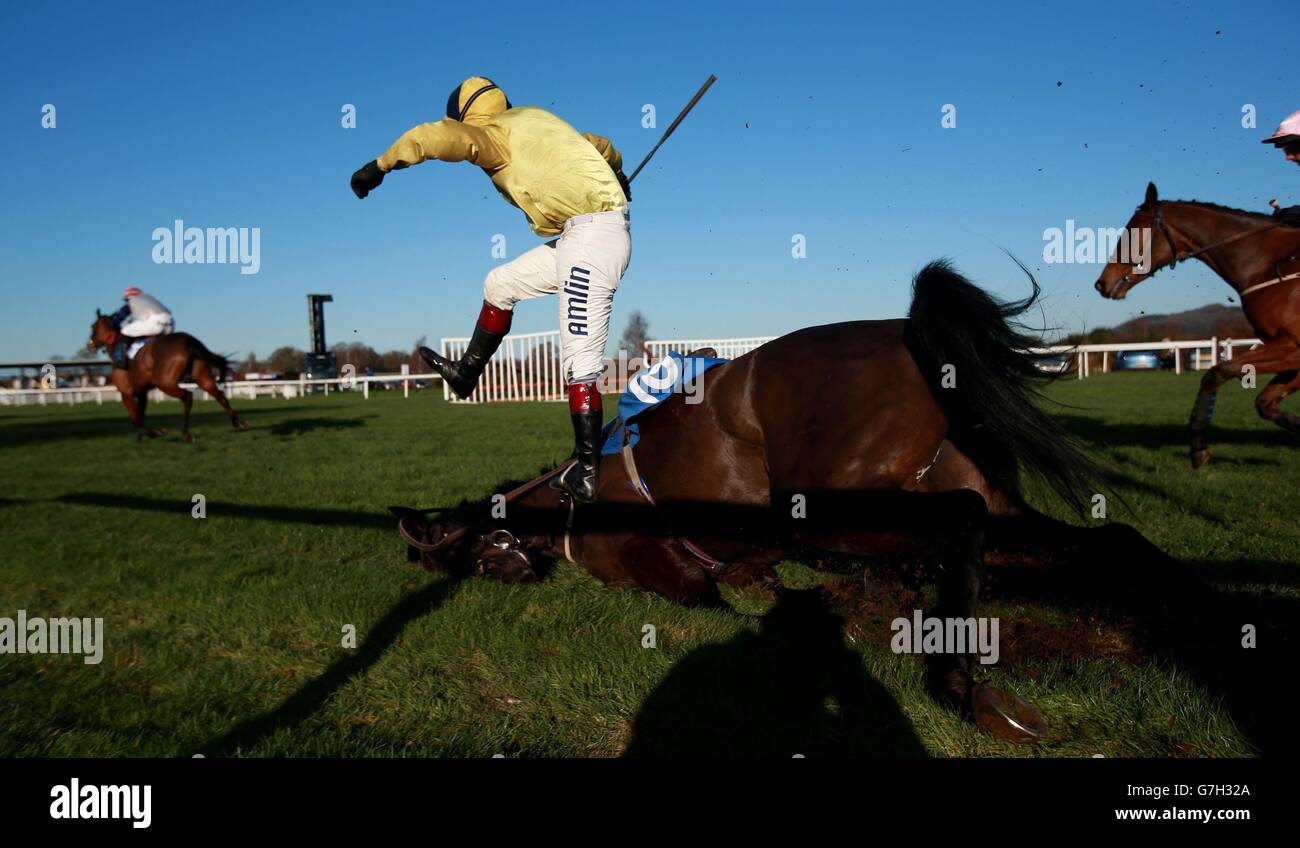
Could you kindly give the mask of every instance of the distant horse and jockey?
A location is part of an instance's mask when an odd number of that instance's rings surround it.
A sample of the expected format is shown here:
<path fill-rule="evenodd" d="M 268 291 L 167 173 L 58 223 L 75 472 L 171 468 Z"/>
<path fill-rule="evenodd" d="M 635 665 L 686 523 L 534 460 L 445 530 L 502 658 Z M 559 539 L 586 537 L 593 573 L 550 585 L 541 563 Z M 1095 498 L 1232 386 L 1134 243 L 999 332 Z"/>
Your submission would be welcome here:
<path fill-rule="evenodd" d="M 1245 315 L 1263 344 L 1209 369 L 1203 377 L 1188 423 L 1192 467 L 1199 468 L 1209 461 L 1211 455 L 1208 434 L 1218 390 L 1226 383 L 1251 372 L 1276 374 L 1254 402 L 1259 416 L 1300 437 L 1300 415 L 1279 408 L 1279 403 L 1300 388 L 1300 228 L 1288 226 L 1283 219 L 1209 203 L 1160 199 L 1155 184 L 1149 184 L 1143 201 L 1126 225 L 1125 232 L 1147 232 L 1148 257 L 1116 257 L 1106 265 L 1094 287 L 1104 298 L 1124 299 L 1129 291 L 1161 269 L 1194 257 L 1207 265 L 1237 293 Z"/>
<path fill-rule="evenodd" d="M 89 350 L 105 349 L 111 353 L 114 365 L 109 380 L 120 393 L 138 441 L 163 435 L 165 429 L 147 429 L 145 422 L 149 391 L 155 388 L 182 401 L 182 434 L 186 442 L 194 441 L 189 425 L 193 393 L 180 384 L 191 381 L 217 401 L 235 428 L 243 431 L 249 427 L 234 411 L 218 384 L 228 379 L 229 364 L 226 358 L 213 353 L 191 334 L 172 332 L 172 317 L 156 301 L 132 287 L 125 291 L 126 307 L 109 316 L 97 311 L 87 344 Z M 132 307 L 143 318 L 123 325 L 123 321 L 132 314 Z M 147 312 L 141 312 L 135 301 L 144 301 Z M 135 356 L 128 358 L 130 348 L 136 348 Z"/>

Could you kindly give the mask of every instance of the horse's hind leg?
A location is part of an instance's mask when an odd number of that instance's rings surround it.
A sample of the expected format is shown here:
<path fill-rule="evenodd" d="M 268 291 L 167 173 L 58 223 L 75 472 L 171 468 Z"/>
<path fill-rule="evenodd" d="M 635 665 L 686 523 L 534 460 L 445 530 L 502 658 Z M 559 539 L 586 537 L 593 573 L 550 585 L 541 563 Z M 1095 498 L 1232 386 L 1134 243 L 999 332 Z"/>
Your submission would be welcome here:
<path fill-rule="evenodd" d="M 1280 402 L 1300 388 L 1300 371 L 1293 370 L 1279 374 L 1261 391 L 1256 400 L 1256 408 L 1259 415 L 1295 435 L 1300 436 L 1300 416 L 1288 411 L 1278 409 Z"/>
<path fill-rule="evenodd" d="M 938 599 L 932 616 L 946 620 L 975 618 L 981 581 L 982 551 L 988 512 L 984 499 L 973 491 L 959 490 L 933 493 L 903 491 L 779 493 L 773 494 L 773 504 L 788 504 L 795 495 L 803 495 L 804 518 L 785 518 L 789 536 L 796 542 L 834 553 L 862 556 L 910 554 L 936 558 L 939 562 Z M 927 683 L 934 697 L 966 714 L 970 711 L 973 686 L 971 651 L 957 652 L 947 645 L 944 652 L 927 654 Z"/>
<path fill-rule="evenodd" d="M 184 440 L 188 443 L 192 443 L 194 438 L 189 429 L 192 403 L 192 392 L 184 389 L 177 385 L 159 386 L 159 389 L 170 396 L 177 398 L 182 402 L 182 433 Z"/>
<path fill-rule="evenodd" d="M 1208 371 L 1204 377 L 1189 422 L 1191 449 L 1191 461 L 1194 468 L 1202 467 L 1210 458 L 1207 434 L 1211 419 L 1218 388 L 1229 380 L 1238 378 L 1249 369 L 1255 373 L 1268 373 L 1283 372 L 1294 375 L 1300 366 L 1300 351 L 1291 340 L 1274 339 L 1229 361 L 1222 362 Z M 1269 417 L 1266 411 L 1276 411 L 1276 402 L 1286 396 L 1273 386 L 1294 383 L 1294 378 L 1280 382 L 1275 378 L 1257 401 L 1257 408 L 1264 417 Z M 1288 430 L 1297 423 L 1294 415 L 1278 412 L 1277 417 L 1270 419 L 1276 421 L 1283 415 L 1288 416 L 1278 424 Z M 1274 389 L 1274 393 L 1269 395 L 1269 389 Z"/>
<path fill-rule="evenodd" d="M 207 363 L 201 360 L 196 360 L 192 366 L 192 374 L 197 385 L 218 402 L 234 427 L 241 430 L 248 430 L 249 424 L 238 416 L 217 384 Z"/>

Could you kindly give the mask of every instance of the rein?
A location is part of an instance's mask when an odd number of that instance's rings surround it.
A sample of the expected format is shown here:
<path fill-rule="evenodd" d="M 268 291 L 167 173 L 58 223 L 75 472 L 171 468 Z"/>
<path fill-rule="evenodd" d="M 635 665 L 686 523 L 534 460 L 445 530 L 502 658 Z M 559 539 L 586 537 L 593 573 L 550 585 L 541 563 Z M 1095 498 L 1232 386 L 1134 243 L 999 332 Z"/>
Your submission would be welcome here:
<path fill-rule="evenodd" d="M 404 515 L 398 522 L 399 535 L 411 546 L 423 552 L 433 552 L 453 543 L 468 533 L 472 525 L 460 527 L 433 543 L 417 540 L 405 525 L 406 518 L 410 515 Z M 571 463 L 565 463 L 538 477 L 515 488 L 504 496 L 504 503 L 509 503 L 527 494 L 568 468 Z M 436 512 L 448 512 L 456 508 L 434 508 L 426 510 L 412 512 L 426 515 Z"/>

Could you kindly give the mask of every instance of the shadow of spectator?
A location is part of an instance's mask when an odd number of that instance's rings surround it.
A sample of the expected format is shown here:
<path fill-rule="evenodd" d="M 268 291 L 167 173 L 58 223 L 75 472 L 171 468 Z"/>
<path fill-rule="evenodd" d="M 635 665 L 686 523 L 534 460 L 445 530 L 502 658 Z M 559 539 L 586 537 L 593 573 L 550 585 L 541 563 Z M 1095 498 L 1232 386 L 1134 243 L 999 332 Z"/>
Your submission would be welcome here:
<path fill-rule="evenodd" d="M 745 632 L 727 643 L 702 647 L 681 660 L 642 704 L 623 756 L 870 756 L 923 757 L 928 755 L 910 723 L 886 689 L 868 675 L 860 655 L 845 645 L 842 621 L 830 609 L 820 589 L 781 591 L 777 605 L 766 615 L 758 633 Z"/>

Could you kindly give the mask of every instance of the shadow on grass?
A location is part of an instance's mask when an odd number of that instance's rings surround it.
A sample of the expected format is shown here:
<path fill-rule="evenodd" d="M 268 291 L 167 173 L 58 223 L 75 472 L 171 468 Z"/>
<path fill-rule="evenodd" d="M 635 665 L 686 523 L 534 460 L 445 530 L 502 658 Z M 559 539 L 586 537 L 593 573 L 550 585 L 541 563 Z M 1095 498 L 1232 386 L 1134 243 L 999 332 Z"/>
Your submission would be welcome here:
<path fill-rule="evenodd" d="M 1197 572 L 1229 582 L 1248 582 L 1254 574 L 1289 583 L 1296 581 L 1296 563 L 1253 561 L 1245 565 L 1176 563 L 1166 567 L 1119 552 L 1070 569 L 1007 568 L 991 574 L 998 598 L 1022 598 L 1045 604 L 1064 613 L 1098 612 L 1108 621 L 1130 624 L 1136 648 L 1156 662 L 1179 669 L 1207 693 L 1221 700 L 1234 722 L 1263 755 L 1279 756 L 1297 748 L 1291 699 L 1280 694 L 1300 640 L 1300 602 L 1281 595 L 1215 588 L 1202 581 Z M 1242 642 L 1248 625 L 1256 635 L 1255 647 L 1246 647 Z"/>
<path fill-rule="evenodd" d="M 702 646 L 675 664 L 672 671 L 642 703 L 624 756 L 870 756 L 923 757 L 928 755 L 912 726 L 887 690 L 867 673 L 860 655 L 846 647 L 842 621 L 830 610 L 820 589 L 782 591 L 775 607 L 764 617 L 759 634 L 744 632 L 725 644 Z"/>
<path fill-rule="evenodd" d="M 335 509 L 314 509 L 298 507 L 241 505 L 220 501 L 207 501 L 207 514 L 278 522 L 341 526 L 392 531 L 395 527 L 395 520 L 387 513 L 378 514 Z M 60 495 L 53 502 L 118 509 L 150 511 L 188 517 L 193 506 L 189 500 L 171 500 L 104 493 L 83 492 Z"/>
<path fill-rule="evenodd" d="M 118 402 L 116 409 L 119 415 L 101 415 L 68 419 L 26 419 L 0 427 L 0 448 L 23 447 L 53 442 L 102 438 L 120 438 L 125 443 L 135 439 L 131 422 Z M 199 436 L 216 431 L 236 432 L 216 403 L 196 402 L 191 417 L 191 430 Z M 181 406 L 170 402 L 166 404 L 151 404 L 146 417 L 146 426 L 153 428 L 165 427 L 174 441 L 180 442 Z M 281 417 L 285 412 L 309 408 L 301 406 L 271 406 L 242 408 L 235 402 L 236 412 L 256 429 L 260 419 Z"/>
<path fill-rule="evenodd" d="M 1173 447 L 1188 450 L 1189 440 L 1186 419 L 1161 424 L 1108 422 L 1102 418 L 1076 414 L 1058 412 L 1053 415 L 1067 430 L 1100 448 L 1126 446 L 1156 449 Z M 1211 445 L 1246 445 L 1279 448 L 1300 446 L 1300 442 L 1279 428 L 1257 428 L 1247 429 L 1212 425 L 1209 436 Z M 1187 407 L 1190 413 L 1192 398 L 1189 398 Z"/>
<path fill-rule="evenodd" d="M 1293 562 L 1284 562 L 1254 559 L 1239 559 L 1231 561 L 1187 560 L 1186 564 L 1197 569 L 1206 579 L 1216 583 L 1276 585 L 1288 587 L 1300 587 L 1300 564 Z"/>
<path fill-rule="evenodd" d="M 274 435 L 284 437 L 292 437 L 319 430 L 338 430 L 353 429 L 365 426 L 364 418 L 373 418 L 377 416 L 365 416 L 360 418 L 336 419 L 322 417 L 308 418 L 300 418 L 283 421 L 271 427 L 269 432 Z"/>
<path fill-rule="evenodd" d="M 202 747 L 202 752 L 207 757 L 226 756 L 244 752 L 281 730 L 291 729 L 318 711 L 337 692 L 351 681 L 367 672 L 399 637 L 407 624 L 439 608 L 453 596 L 460 582 L 457 578 L 447 577 L 431 583 L 422 589 L 406 596 L 387 612 L 359 641 L 360 646 L 355 652 L 336 660 L 321 674 L 306 684 L 275 710 L 241 723 L 224 735 L 212 740 Z"/>

